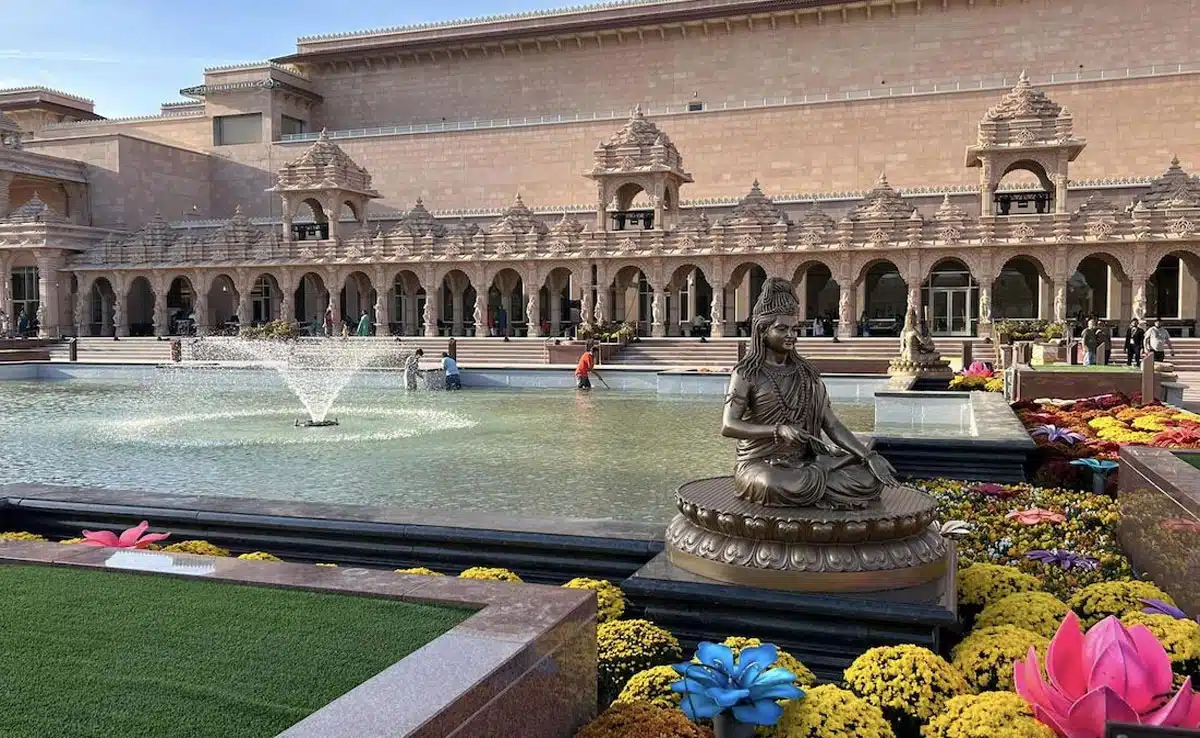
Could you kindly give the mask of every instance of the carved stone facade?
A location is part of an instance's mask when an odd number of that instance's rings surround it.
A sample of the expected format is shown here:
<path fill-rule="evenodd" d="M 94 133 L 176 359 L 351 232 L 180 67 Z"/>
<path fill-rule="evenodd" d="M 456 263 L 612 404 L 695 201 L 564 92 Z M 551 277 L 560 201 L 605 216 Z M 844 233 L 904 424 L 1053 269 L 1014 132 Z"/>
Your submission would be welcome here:
<path fill-rule="evenodd" d="M 858 334 L 860 321 L 899 318 L 909 306 L 921 308 L 937 334 L 988 334 L 993 320 L 1008 317 L 1066 318 L 1082 277 L 1095 310 L 1113 321 L 1147 314 L 1147 290 L 1164 258 L 1178 259 L 1178 317 L 1195 317 L 1200 259 L 1200 182 L 1175 161 L 1131 202 L 1112 202 L 1098 191 L 1072 213 L 1065 208 L 1068 165 L 1084 150 L 1068 112 L 1022 78 L 1013 90 L 983 116 L 966 165 L 981 167 L 978 217 L 947 196 L 925 213 L 881 173 L 875 186 L 848 209 L 817 199 L 792 217 L 756 181 L 732 210 L 711 220 L 701 207 L 680 208 L 680 187 L 692 181 L 677 147 L 638 107 L 624 126 L 596 149 L 590 177 L 599 189 L 593 227 L 588 213 L 537 213 L 519 196 L 492 222 L 436 218 L 421 199 L 386 227 L 370 225 L 367 204 L 378 196 L 370 173 L 325 134 L 279 170 L 272 191 L 282 199 L 283 217 L 273 225 L 257 224 L 239 210 L 216 228 L 179 227 L 160 215 L 132 231 L 96 229 L 73 221 L 38 197 L 0 220 L 0 296 L 11 326 L 18 297 L 11 294 L 17 269 L 36 284 L 37 300 L 25 295 L 23 304 L 44 304 L 39 328 L 44 335 L 150 332 L 163 336 L 191 320 L 201 332 L 283 317 L 308 324 L 331 305 L 338 319 L 355 320 L 364 312 L 373 317 L 379 333 L 480 335 L 503 324 L 534 334 L 558 333 L 571 324 L 628 320 L 652 335 L 687 335 L 699 314 L 708 318 L 716 335 L 735 335 L 748 316 L 754 290 L 764 277 L 783 277 L 802 285 L 803 318 L 830 318 L 843 336 Z M 1000 178 L 1015 167 L 1033 172 L 1054 207 L 1046 213 L 999 215 L 993 207 Z M 629 211 L 639 191 L 654 205 L 653 227 L 613 230 L 608 218 Z M 296 219 L 303 203 L 313 212 L 313 224 Z"/>

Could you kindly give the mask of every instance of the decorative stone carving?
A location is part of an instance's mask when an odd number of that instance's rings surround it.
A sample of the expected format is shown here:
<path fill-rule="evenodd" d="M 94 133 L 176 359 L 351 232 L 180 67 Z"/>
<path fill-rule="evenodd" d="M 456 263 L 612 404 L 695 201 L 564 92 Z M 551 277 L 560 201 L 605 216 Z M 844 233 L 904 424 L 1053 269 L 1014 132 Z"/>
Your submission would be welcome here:
<path fill-rule="evenodd" d="M 1138 204 L 1144 208 L 1155 210 L 1172 208 L 1176 209 L 1200 207 L 1200 178 L 1190 175 L 1182 169 L 1178 157 L 1173 157 L 1168 169 L 1151 183 L 1150 188 L 1139 197 Z"/>
<path fill-rule="evenodd" d="M 1184 238 L 1189 237 L 1195 233 L 1196 229 L 1195 223 L 1187 217 L 1181 217 L 1170 222 L 1167 227 L 1167 232 L 1172 236 L 1179 238 Z"/>
<path fill-rule="evenodd" d="M 719 225 L 726 227 L 747 226 L 765 227 L 780 224 L 786 225 L 788 221 L 786 214 L 777 207 L 772 200 L 764 195 L 757 179 L 753 183 L 751 189 L 739 202 L 728 217 L 720 221 Z"/>
<path fill-rule="evenodd" d="M 1054 102 L 1043 92 L 1033 87 L 1026 73 L 1022 71 L 1014 88 L 1002 98 L 1000 102 L 987 111 L 984 120 L 992 122 L 1026 119 L 1047 119 L 1056 120 L 1064 108 Z"/>
<path fill-rule="evenodd" d="M 204 243 L 216 246 L 232 247 L 237 246 L 251 246 L 257 244 L 264 236 L 263 232 L 255 228 L 243 212 L 240 205 L 235 208 L 232 218 L 224 223 L 220 227 L 203 239 Z"/>
<path fill-rule="evenodd" d="M 1036 237 L 1036 231 L 1032 225 L 1021 223 L 1014 226 L 1012 230 L 1013 237 L 1022 242 L 1031 240 Z"/>
<path fill-rule="evenodd" d="M 64 224 L 69 223 L 69 219 L 56 212 L 48 205 L 40 199 L 39 193 L 35 191 L 32 197 L 25 203 L 9 214 L 7 218 L 1 221 L 16 224 Z"/>
<path fill-rule="evenodd" d="M 549 228 L 542 222 L 534 218 L 532 212 L 524 203 L 521 197 L 518 193 L 513 204 L 503 212 L 500 219 L 488 227 L 486 232 L 490 235 L 517 235 L 534 234 L 541 235 L 549 232 Z"/>
<path fill-rule="evenodd" d="M 446 227 L 439 223 L 425 207 L 422 198 L 418 198 L 412 209 L 405 213 L 390 231 L 388 235 L 399 235 L 406 234 L 419 238 L 430 235 L 436 238 L 444 237 L 447 233 Z"/>
<path fill-rule="evenodd" d="M 904 220 L 908 218 L 915 208 L 901 197 L 899 193 L 889 185 L 885 172 L 881 173 L 875 186 L 854 209 L 848 217 L 853 221 Z"/>
<path fill-rule="evenodd" d="M 322 130 L 317 140 L 295 159 L 280 168 L 277 184 L 271 191 L 279 192 L 292 191 L 306 191 L 314 189 L 350 191 L 372 197 L 380 197 L 379 193 L 374 190 L 370 173 L 351 159 L 341 148 L 331 141 L 326 131 Z"/>
<path fill-rule="evenodd" d="M 890 362 L 888 372 L 893 384 L 898 386 L 911 384 L 913 379 L 933 379 L 949 381 L 953 374 L 948 361 L 942 359 L 932 339 L 922 334 L 916 304 L 911 304 L 906 311 L 906 317 L 901 336 L 900 355 Z"/>

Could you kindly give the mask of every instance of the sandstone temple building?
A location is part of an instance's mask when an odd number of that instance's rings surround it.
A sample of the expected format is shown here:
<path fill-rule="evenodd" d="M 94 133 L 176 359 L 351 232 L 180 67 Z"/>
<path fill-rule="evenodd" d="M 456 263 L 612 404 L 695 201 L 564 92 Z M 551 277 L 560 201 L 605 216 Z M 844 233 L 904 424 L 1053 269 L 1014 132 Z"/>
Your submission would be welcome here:
<path fill-rule="evenodd" d="M 300 39 L 294 53 L 266 62 L 211 69 L 153 116 L 107 120 L 85 98 L 42 88 L 0 90 L 0 335 L 25 327 L 43 336 L 203 333 L 283 318 L 310 325 L 332 307 L 336 319 L 355 323 L 365 311 L 378 335 L 470 335 L 503 320 L 519 335 L 557 334 L 578 323 L 632 321 L 647 335 L 688 335 L 699 317 L 718 335 L 738 335 L 764 278 L 785 276 L 798 285 L 806 318 L 830 318 L 842 335 L 891 330 L 908 305 L 919 305 L 935 336 L 987 336 L 1000 319 L 1067 320 L 1083 313 L 1118 322 L 1147 316 L 1193 325 L 1200 305 L 1200 180 L 1187 170 L 1200 165 L 1200 60 L 1193 60 L 1200 31 L 1190 0 L 855 0 L 634 0 L 580 8 Z"/>

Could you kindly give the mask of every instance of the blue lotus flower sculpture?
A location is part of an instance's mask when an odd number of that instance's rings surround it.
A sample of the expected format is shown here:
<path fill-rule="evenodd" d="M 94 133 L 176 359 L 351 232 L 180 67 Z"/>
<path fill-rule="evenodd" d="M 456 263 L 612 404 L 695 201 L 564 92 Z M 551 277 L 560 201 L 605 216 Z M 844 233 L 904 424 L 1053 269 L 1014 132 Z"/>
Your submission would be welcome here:
<path fill-rule="evenodd" d="M 782 717 L 783 709 L 775 701 L 802 698 L 805 692 L 794 685 L 797 676 L 784 668 L 770 668 L 778 656 L 777 646 L 770 644 L 744 648 L 737 657 L 728 646 L 702 641 L 696 651 L 696 661 L 673 665 L 682 678 L 671 685 L 672 691 L 681 694 L 681 707 L 688 718 L 694 721 L 713 718 L 729 709 L 740 723 L 772 726 Z"/>
<path fill-rule="evenodd" d="M 1105 475 L 1118 468 L 1118 463 L 1110 460 L 1103 460 L 1092 458 L 1087 458 L 1083 459 L 1077 459 L 1070 462 L 1073 465 L 1089 468 L 1093 473 L 1097 473 Z"/>

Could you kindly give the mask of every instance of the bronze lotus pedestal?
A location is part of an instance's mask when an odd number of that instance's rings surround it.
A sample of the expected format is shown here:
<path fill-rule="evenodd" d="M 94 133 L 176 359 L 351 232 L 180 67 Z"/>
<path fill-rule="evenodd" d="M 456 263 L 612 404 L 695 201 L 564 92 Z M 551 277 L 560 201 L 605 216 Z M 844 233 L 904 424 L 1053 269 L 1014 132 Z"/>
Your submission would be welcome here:
<path fill-rule="evenodd" d="M 737 498 L 733 476 L 692 481 L 678 488 L 676 501 L 679 512 L 667 528 L 666 543 L 670 563 L 711 580 L 752 587 L 808 592 L 840 593 L 905 589 L 937 580 L 945 575 L 950 555 L 949 544 L 933 526 L 936 503 L 921 491 L 900 486 L 885 486 L 879 499 L 862 508 L 830 510 L 816 508 L 769 507 Z"/>

